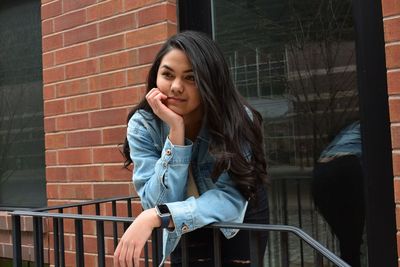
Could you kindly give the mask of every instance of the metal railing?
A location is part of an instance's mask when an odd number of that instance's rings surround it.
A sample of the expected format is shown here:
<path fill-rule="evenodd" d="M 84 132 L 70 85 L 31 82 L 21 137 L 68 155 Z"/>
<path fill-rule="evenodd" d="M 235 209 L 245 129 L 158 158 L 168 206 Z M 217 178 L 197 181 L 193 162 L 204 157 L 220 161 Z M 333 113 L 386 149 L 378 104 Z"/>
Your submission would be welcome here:
<path fill-rule="evenodd" d="M 124 197 L 90 201 L 77 204 L 72 204 L 32 210 L 19 210 L 12 212 L 13 266 L 18 267 L 22 265 L 21 222 L 21 216 L 27 216 L 33 218 L 34 259 L 37 266 L 43 266 L 45 262 L 43 240 L 43 220 L 47 217 L 48 223 L 52 222 L 53 234 L 53 257 L 55 266 L 65 266 L 64 220 L 74 220 L 75 256 L 75 266 L 80 267 L 85 266 L 84 236 L 83 221 L 94 221 L 96 225 L 97 253 L 97 263 L 98 267 L 106 266 L 105 237 L 105 222 L 112 223 L 112 237 L 114 250 L 118 243 L 118 224 L 123 224 L 124 231 L 133 221 L 131 200 L 139 200 L 135 197 Z M 337 266 L 344 267 L 350 266 L 303 231 L 296 227 L 285 225 L 266 225 L 242 223 L 215 223 L 205 227 L 213 229 L 214 262 L 213 266 L 217 267 L 222 266 L 220 246 L 220 228 L 238 229 L 249 232 L 251 267 L 259 267 L 263 266 L 264 251 L 259 251 L 257 244 L 258 240 L 256 233 L 260 231 L 279 232 L 281 241 L 282 251 L 288 251 L 288 234 L 293 234 L 310 246 L 316 252 L 316 259 L 315 266 L 320 267 L 324 266 L 324 258 Z M 158 266 L 161 260 L 161 241 L 162 237 L 160 229 L 156 229 L 152 235 L 151 245 L 152 251 L 150 256 L 148 243 L 144 250 L 144 266 Z M 189 251 L 185 234 L 181 238 L 182 260 L 182 267 L 189 267 Z M 126 202 L 127 217 L 119 217 L 117 213 L 117 203 Z M 111 216 L 101 215 L 101 205 L 111 204 L 112 209 Z M 280 266 L 288 267 L 290 263 L 288 253 L 282 253 Z M 95 206 L 95 215 L 82 214 L 84 206 Z M 76 213 L 65 213 L 65 209 L 76 209 Z"/>

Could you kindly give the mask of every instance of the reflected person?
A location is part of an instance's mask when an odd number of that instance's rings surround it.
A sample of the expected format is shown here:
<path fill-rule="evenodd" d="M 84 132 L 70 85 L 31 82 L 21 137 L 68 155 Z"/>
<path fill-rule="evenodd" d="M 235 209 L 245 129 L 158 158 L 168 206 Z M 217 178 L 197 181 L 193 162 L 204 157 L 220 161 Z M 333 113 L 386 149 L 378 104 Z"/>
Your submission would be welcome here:
<path fill-rule="evenodd" d="M 316 207 L 330 226 L 334 235 L 339 239 L 341 258 L 354 267 L 361 267 L 360 258 L 360 248 L 361 248 L 365 214 L 364 203 L 363 172 L 361 162 L 361 155 L 362 151 L 361 146 L 360 125 L 359 120 L 344 128 L 322 152 L 315 166 L 313 174 L 312 191 Z"/>

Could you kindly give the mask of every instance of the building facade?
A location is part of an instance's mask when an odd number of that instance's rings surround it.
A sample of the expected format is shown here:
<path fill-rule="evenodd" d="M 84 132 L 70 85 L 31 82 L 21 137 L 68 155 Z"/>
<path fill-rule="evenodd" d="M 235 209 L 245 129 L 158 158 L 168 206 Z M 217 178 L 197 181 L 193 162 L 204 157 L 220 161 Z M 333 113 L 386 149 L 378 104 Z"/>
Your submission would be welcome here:
<path fill-rule="evenodd" d="M 131 180 L 131 172 L 123 168 L 123 159 L 120 149 L 126 133 L 126 118 L 129 110 L 144 97 L 147 72 L 155 54 L 168 37 L 183 29 L 202 30 L 210 34 L 221 46 L 229 63 L 234 81 L 239 90 L 264 117 L 266 149 L 272 182 L 270 205 L 272 222 L 299 226 L 337 253 L 336 241 L 315 209 L 310 194 L 310 182 L 313 165 L 322 149 L 332 135 L 349 122 L 359 119 L 365 124 L 363 146 L 371 157 L 375 143 L 371 142 L 373 120 L 380 121 L 390 128 L 382 138 L 391 151 L 382 159 L 390 159 L 389 170 L 370 169 L 366 180 L 374 184 L 377 180 L 369 180 L 378 172 L 386 172 L 390 184 L 377 193 L 367 190 L 367 210 L 372 218 L 375 213 L 373 201 L 385 190 L 391 192 L 382 207 L 376 207 L 386 212 L 391 246 L 397 252 L 392 240 L 400 241 L 395 225 L 399 218 L 400 182 L 400 0 L 382 0 L 381 4 L 364 4 L 353 1 L 302 1 L 302 5 L 277 1 L 203 1 L 145 0 L 37 0 L 7 1 L 0 4 L 0 86 L 0 130 L 2 155 L 0 169 L 0 258 L 12 259 L 11 222 L 8 210 L 58 205 L 110 197 L 136 195 Z M 381 113 L 372 118 L 368 112 L 371 96 L 366 94 L 361 87 L 368 60 L 375 56 L 385 65 L 384 77 L 376 76 L 383 86 L 376 89 L 386 96 Z M 372 41 L 378 43 L 384 41 L 384 53 L 364 54 L 369 48 L 362 45 L 370 42 L 368 32 L 360 25 L 367 13 L 380 21 Z M 88 223 L 85 227 L 85 261 L 88 266 L 96 266 L 96 243 L 94 226 Z M 373 254 L 381 254 L 373 233 L 367 230 L 363 252 L 363 263 L 375 266 Z M 27 219 L 23 221 L 24 260 L 34 260 L 31 237 L 32 222 Z M 73 265 L 74 257 L 73 226 L 66 223 L 66 235 L 67 265 Z M 269 266 L 278 266 L 273 257 L 280 253 L 272 239 L 265 263 Z M 48 263 L 52 263 L 51 227 L 45 228 Z M 106 243 L 107 262 L 111 267 L 113 247 L 111 240 Z M 301 261 L 311 265 L 313 257 L 305 251 L 303 260 L 293 259 L 296 263 Z M 135 203 L 133 208 L 137 214 L 141 210 L 140 203 Z M 298 249 L 291 248 L 294 259 L 300 255 Z M 372 225 L 375 221 L 367 219 L 367 225 Z"/>

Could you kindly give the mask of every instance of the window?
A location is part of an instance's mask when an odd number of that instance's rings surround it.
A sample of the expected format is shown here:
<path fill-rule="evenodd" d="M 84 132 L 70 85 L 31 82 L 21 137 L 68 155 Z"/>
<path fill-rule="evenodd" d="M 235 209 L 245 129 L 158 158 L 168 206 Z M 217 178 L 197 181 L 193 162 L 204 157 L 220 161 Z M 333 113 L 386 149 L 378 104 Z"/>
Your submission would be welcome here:
<path fill-rule="evenodd" d="M 40 1 L 25 0 L 21 1 L 3 0 L 0 4 L 0 207 L 38 207 L 46 204 L 44 146 L 43 111 L 42 80 L 41 24 L 40 9 Z"/>

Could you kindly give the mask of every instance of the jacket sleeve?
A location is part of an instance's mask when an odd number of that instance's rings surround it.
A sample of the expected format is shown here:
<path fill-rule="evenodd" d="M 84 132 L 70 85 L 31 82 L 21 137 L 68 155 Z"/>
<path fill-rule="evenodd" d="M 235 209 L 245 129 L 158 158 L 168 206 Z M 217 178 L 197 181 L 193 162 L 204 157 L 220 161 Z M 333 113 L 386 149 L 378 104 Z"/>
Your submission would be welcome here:
<path fill-rule="evenodd" d="M 247 202 L 238 190 L 234 186 L 232 181 L 227 172 L 223 172 L 215 184 L 215 188 L 209 190 L 205 192 L 198 198 L 190 197 L 184 201 L 180 201 L 169 203 L 167 205 L 171 213 L 175 226 L 173 233 L 178 236 L 204 226 L 211 223 L 218 222 L 243 222 L 245 211 L 247 206 Z M 238 230 L 226 229 L 223 233 L 228 238 L 232 237 Z"/>
<path fill-rule="evenodd" d="M 173 145 L 167 137 L 163 148 L 157 149 L 155 140 L 151 133 L 152 130 L 144 117 L 136 112 L 128 123 L 127 135 L 130 151 L 130 156 L 133 162 L 134 167 L 133 176 L 133 182 L 136 190 L 141 200 L 142 206 L 146 209 L 151 208 L 160 203 L 179 201 L 184 199 L 188 172 L 188 167 L 191 159 L 192 143 L 190 140 L 186 140 L 184 146 Z"/>

